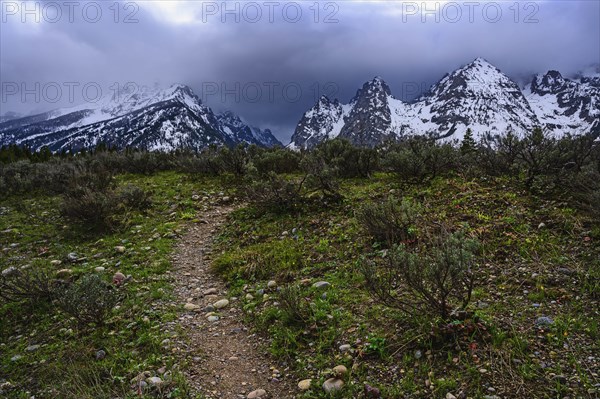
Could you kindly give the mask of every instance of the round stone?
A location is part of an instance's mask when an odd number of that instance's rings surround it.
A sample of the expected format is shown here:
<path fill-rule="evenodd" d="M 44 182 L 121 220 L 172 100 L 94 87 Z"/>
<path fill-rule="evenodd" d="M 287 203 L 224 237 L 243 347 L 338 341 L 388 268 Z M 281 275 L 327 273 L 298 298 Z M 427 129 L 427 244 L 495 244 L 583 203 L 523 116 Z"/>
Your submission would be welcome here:
<path fill-rule="evenodd" d="M 330 378 L 323 383 L 323 389 L 328 393 L 333 393 L 338 391 L 342 389 L 344 383 L 341 379 L 335 378 Z"/>
<path fill-rule="evenodd" d="M 119 253 L 124 253 L 126 250 L 125 246 L 116 246 L 115 249 L 116 252 Z"/>
<path fill-rule="evenodd" d="M 538 326 L 548 326 L 553 324 L 554 322 L 551 318 L 546 316 L 541 316 L 543 317 L 538 317 L 535 322 L 535 325 Z"/>
<path fill-rule="evenodd" d="M 299 390 L 304 391 L 310 389 L 312 381 L 312 379 L 304 379 L 299 382 L 298 385 Z"/>
<path fill-rule="evenodd" d="M 151 374 L 149 371 L 145 371 L 138 374 L 138 375 L 130 380 L 130 382 L 132 385 L 140 383 L 142 381 L 143 381 L 151 376 Z"/>
<path fill-rule="evenodd" d="M 350 350 L 351 349 L 351 345 L 347 344 L 344 344 L 340 346 L 339 349 L 342 352 L 346 352 Z"/>
<path fill-rule="evenodd" d="M 277 285 L 276 281 L 272 280 L 269 280 L 267 284 L 267 288 L 272 289 L 276 287 Z"/>
<path fill-rule="evenodd" d="M 325 281 L 321 281 L 314 283 L 312 286 L 315 288 L 321 289 L 329 287 L 331 285 L 329 282 Z"/>
<path fill-rule="evenodd" d="M 120 272 L 116 272 L 113 276 L 113 284 L 120 286 L 126 280 L 126 276 L 122 273 Z"/>
<path fill-rule="evenodd" d="M 188 311 L 194 311 L 200 308 L 200 306 L 192 303 L 187 303 L 184 305 L 184 309 Z"/>
<path fill-rule="evenodd" d="M 150 377 L 145 381 L 152 386 L 157 386 L 161 384 L 162 383 L 162 379 L 159 377 Z"/>
<path fill-rule="evenodd" d="M 214 312 L 216 310 L 214 306 L 212 305 L 207 305 L 204 309 L 204 311 L 208 313 L 210 312 Z"/>
<path fill-rule="evenodd" d="M 213 305 L 215 308 L 216 309 L 222 309 L 228 306 L 229 304 L 229 300 L 225 299 L 223 299 L 214 303 Z"/>
<path fill-rule="evenodd" d="M 348 371 L 346 367 L 342 365 L 338 365 L 333 368 L 333 372 L 336 377 L 341 378 L 346 374 L 347 374 L 347 370 Z"/>
<path fill-rule="evenodd" d="M 247 395 L 247 399 L 254 399 L 259 398 L 266 397 L 267 392 L 263 389 L 258 389 L 256 390 L 251 392 Z"/>

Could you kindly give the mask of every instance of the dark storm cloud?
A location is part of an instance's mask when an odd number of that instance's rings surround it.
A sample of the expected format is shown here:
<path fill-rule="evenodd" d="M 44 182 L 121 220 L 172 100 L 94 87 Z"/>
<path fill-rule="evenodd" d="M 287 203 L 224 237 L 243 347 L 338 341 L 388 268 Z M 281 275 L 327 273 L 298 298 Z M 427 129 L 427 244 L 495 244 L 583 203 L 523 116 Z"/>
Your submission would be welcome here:
<path fill-rule="evenodd" d="M 282 141 L 287 141 L 302 113 L 312 105 L 321 93 L 347 102 L 364 81 L 378 75 L 387 81 L 396 97 L 411 98 L 452 70 L 481 55 L 513 78 L 524 81 L 535 73 L 555 68 L 568 75 L 592 63 L 600 62 L 600 6 L 598 1 L 482 2 L 323 2 L 315 9 L 313 3 L 281 3 L 272 9 L 264 2 L 217 2 L 151 1 L 120 3 L 102 2 L 102 17 L 95 21 L 95 8 L 82 1 L 70 16 L 64 8 L 62 17 L 55 23 L 47 21 L 55 17 L 50 7 L 37 24 L 31 15 L 23 15 L 23 3 L 2 0 L 2 21 L 0 27 L 0 81 L 24 83 L 30 89 L 35 84 L 77 82 L 82 85 L 95 81 L 106 91 L 116 83 L 158 84 L 167 85 L 176 82 L 188 84 L 208 104 L 217 110 L 231 109 L 255 125 L 272 128 Z M 2 96 L 1 113 L 14 110 L 25 113 L 73 104 L 65 91 L 56 103 L 49 103 L 42 97 L 37 104 L 31 94 L 24 104 L 20 95 Z M 42 8 L 46 3 L 28 2 L 29 9 Z M 302 11 L 301 19 L 295 21 L 298 5 Z M 9 3 L 21 6 L 16 13 Z M 81 98 L 81 90 L 75 89 L 75 95 Z"/>

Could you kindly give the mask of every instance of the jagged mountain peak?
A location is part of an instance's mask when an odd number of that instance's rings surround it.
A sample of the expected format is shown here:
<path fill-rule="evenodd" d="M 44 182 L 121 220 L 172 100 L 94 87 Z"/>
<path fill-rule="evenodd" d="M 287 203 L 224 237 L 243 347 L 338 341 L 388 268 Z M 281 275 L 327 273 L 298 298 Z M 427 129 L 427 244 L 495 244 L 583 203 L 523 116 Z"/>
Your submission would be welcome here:
<path fill-rule="evenodd" d="M 568 83 L 566 79 L 562 75 L 559 71 L 551 70 L 546 73 L 537 75 L 533 79 L 531 85 L 531 91 L 542 95 L 556 92 L 563 89 Z"/>
<path fill-rule="evenodd" d="M 471 62 L 462 66 L 450 74 L 460 75 L 474 79 L 481 79 L 488 80 L 490 77 L 505 76 L 500 69 L 482 57 L 478 57 Z"/>
<path fill-rule="evenodd" d="M 391 91 L 389 87 L 385 81 L 381 77 L 377 76 L 372 79 L 364 83 L 361 89 L 357 90 L 355 97 L 351 100 L 354 102 L 361 98 L 368 98 L 382 96 L 387 96 L 391 95 Z"/>
<path fill-rule="evenodd" d="M 580 74 L 573 79 L 565 78 L 559 71 L 551 70 L 543 74 L 536 75 L 529 86 L 525 88 L 527 98 L 539 119 L 544 125 L 548 131 L 559 134 L 567 132 L 572 133 L 600 130 L 600 78 L 593 77 L 593 72 L 587 67 L 587 77 Z"/>
<path fill-rule="evenodd" d="M 451 73 L 444 76 L 436 86 L 441 86 L 445 90 L 452 89 L 460 87 L 465 88 L 469 88 L 473 90 L 484 90 L 492 85 L 514 83 L 501 71 L 496 67 L 483 58 L 476 58 L 474 61 L 459 68 Z"/>
<path fill-rule="evenodd" d="M 164 96 L 169 97 L 178 98 L 186 96 L 192 97 L 196 97 L 192 89 L 188 85 L 177 83 L 172 85 L 168 88 L 162 91 Z"/>
<path fill-rule="evenodd" d="M 430 91 L 419 100 L 424 106 L 414 105 L 421 108 L 419 112 L 423 115 L 429 115 L 429 118 L 422 118 L 425 126 L 431 126 L 432 132 L 438 137 L 452 136 L 460 139 L 468 127 L 481 133 L 499 134 L 509 129 L 523 131 L 530 129 L 538 124 L 536 116 L 517 84 L 500 70 L 486 60 L 480 57 L 450 73 L 433 86 Z"/>
<path fill-rule="evenodd" d="M 473 60 L 473 61 L 466 65 L 468 66 L 490 68 L 496 68 L 493 64 L 486 59 L 482 57 L 478 57 Z"/>
<path fill-rule="evenodd" d="M 332 100 L 326 95 L 321 95 L 313 107 L 313 109 L 317 110 L 324 109 L 326 110 L 331 108 L 332 107 L 337 107 L 341 104 L 337 98 Z"/>
<path fill-rule="evenodd" d="M 387 87 L 387 84 L 382 77 L 377 75 L 367 82 L 366 83 L 372 86 L 378 87 L 381 88 Z"/>

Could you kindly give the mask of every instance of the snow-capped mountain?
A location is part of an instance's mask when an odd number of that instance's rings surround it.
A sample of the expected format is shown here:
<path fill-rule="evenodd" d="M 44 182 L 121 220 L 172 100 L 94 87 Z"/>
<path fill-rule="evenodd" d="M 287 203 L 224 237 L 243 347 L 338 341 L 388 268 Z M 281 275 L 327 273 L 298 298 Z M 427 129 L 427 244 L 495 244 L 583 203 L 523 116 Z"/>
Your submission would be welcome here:
<path fill-rule="evenodd" d="M 349 112 L 352 108 L 352 104 L 344 105 L 340 104 L 337 99 L 332 102 L 328 97 L 323 95 L 319 99 L 313 108 L 306 112 L 296 128 L 294 135 L 292 137 L 292 146 L 299 148 L 310 148 L 322 141 L 329 138 L 335 138 L 339 135 L 344 124 L 344 119 L 348 116 Z"/>
<path fill-rule="evenodd" d="M 467 128 L 471 128 L 474 132 L 479 133 L 489 132 L 493 134 L 505 133 L 508 129 L 519 132 L 530 130 L 538 124 L 537 118 L 517 84 L 495 67 L 480 57 L 469 64 L 447 75 L 431 88 L 429 92 L 409 108 L 415 111 L 415 116 L 422 122 L 410 126 L 410 134 L 416 134 L 419 130 L 433 133 L 439 136 L 451 136 L 455 138 L 462 138 Z"/>
<path fill-rule="evenodd" d="M 521 135 L 539 125 L 557 134 L 572 133 L 583 133 L 599 129 L 598 85 L 600 78 L 592 74 L 581 78 L 579 82 L 573 82 L 557 87 L 547 88 L 542 78 L 538 78 L 541 83 L 522 91 L 516 83 L 498 69 L 482 58 L 477 58 L 472 62 L 446 75 L 425 94 L 413 102 L 405 102 L 395 98 L 386 84 L 379 76 L 364 84 L 347 105 L 323 96 L 300 120 L 292 137 L 290 148 L 310 148 L 326 138 L 343 137 L 358 145 L 374 146 L 388 139 L 395 139 L 412 135 L 426 135 L 436 138 L 460 140 L 469 127 L 476 134 L 502 134 L 509 130 Z M 548 93 L 559 99 L 544 101 L 539 99 Z"/>
<path fill-rule="evenodd" d="M 577 81 L 565 78 L 557 71 L 552 70 L 544 74 L 536 75 L 532 82 L 524 90 L 528 100 L 542 124 L 546 127 L 549 132 L 559 134 L 568 132 L 579 133 L 596 129 L 600 129 L 600 73 L 581 75 Z"/>
<path fill-rule="evenodd" d="M 189 87 L 182 85 L 173 85 L 167 89 L 133 88 L 126 88 L 109 96 L 103 97 L 97 102 L 74 107 L 56 110 L 24 118 L 10 120 L 0 124 L 0 145 L 13 144 L 25 144 L 36 150 L 46 145 L 52 150 L 91 148 L 101 142 L 118 148 L 131 147 L 165 151 L 181 148 L 200 150 L 211 144 L 220 145 L 234 145 L 240 143 L 256 144 L 262 146 L 281 145 L 269 130 L 263 130 L 245 125 L 239 118 L 230 113 L 228 117 L 221 115 L 215 115 L 209 107 L 205 106 Z M 232 130 L 232 124 L 228 121 L 235 121 L 236 129 Z"/>

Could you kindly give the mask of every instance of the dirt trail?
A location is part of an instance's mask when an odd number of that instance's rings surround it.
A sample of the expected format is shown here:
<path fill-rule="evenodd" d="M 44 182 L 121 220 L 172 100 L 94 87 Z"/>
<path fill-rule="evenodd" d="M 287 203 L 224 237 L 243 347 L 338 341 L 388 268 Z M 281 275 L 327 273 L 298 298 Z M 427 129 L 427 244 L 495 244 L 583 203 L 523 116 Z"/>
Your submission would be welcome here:
<path fill-rule="evenodd" d="M 194 389 L 209 398 L 246 398 L 250 392 L 261 389 L 265 390 L 267 395 L 260 398 L 285 399 L 294 397 L 295 384 L 285 371 L 277 365 L 265 350 L 267 343 L 265 339 L 252 333 L 243 323 L 243 315 L 240 300 L 231 300 L 224 282 L 210 271 L 210 255 L 212 239 L 219 226 L 225 222 L 227 214 L 232 211 L 234 207 L 218 207 L 202 213 L 202 223 L 192 225 L 176 247 L 174 258 L 174 274 L 176 282 L 176 293 L 182 304 L 190 303 L 199 305 L 198 309 L 184 312 L 180 317 L 180 324 L 186 333 L 190 343 L 186 357 L 189 363 L 186 372 L 189 382 Z M 209 312 L 205 308 L 222 299 L 229 299 L 230 303 L 224 308 L 216 310 L 219 321 L 208 321 Z"/>

